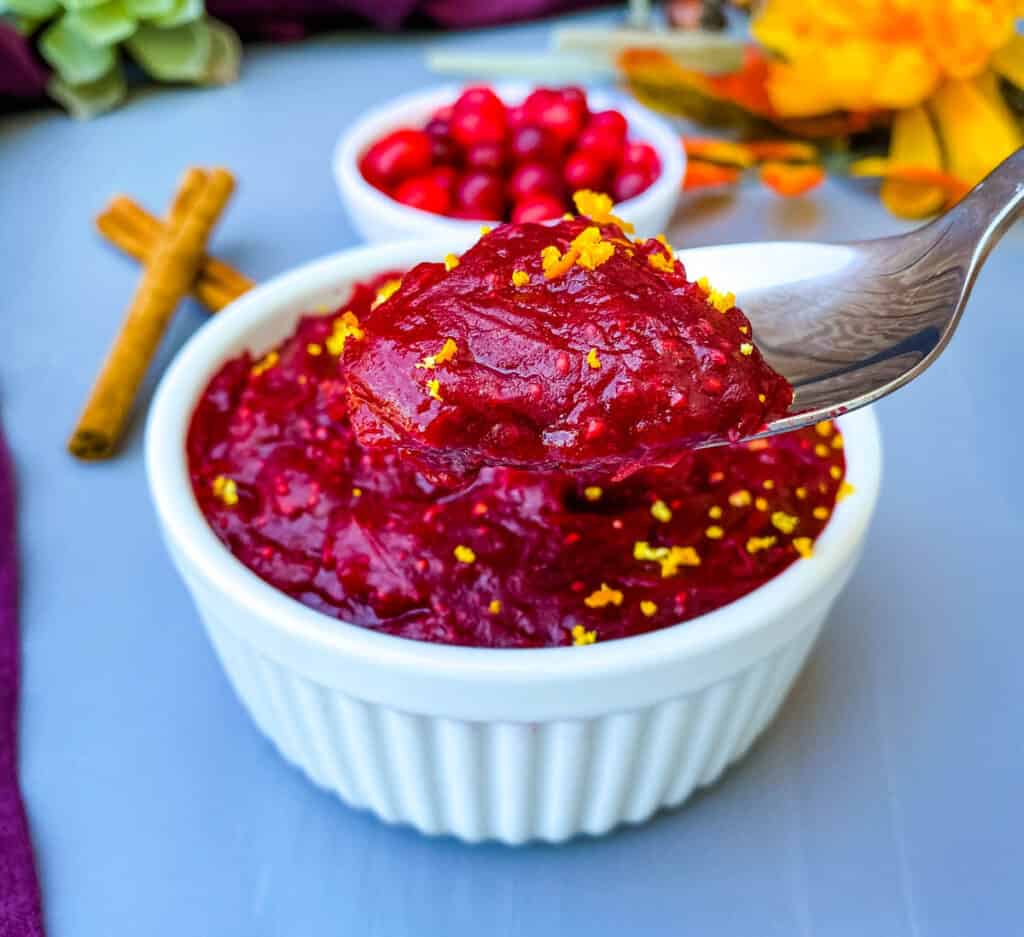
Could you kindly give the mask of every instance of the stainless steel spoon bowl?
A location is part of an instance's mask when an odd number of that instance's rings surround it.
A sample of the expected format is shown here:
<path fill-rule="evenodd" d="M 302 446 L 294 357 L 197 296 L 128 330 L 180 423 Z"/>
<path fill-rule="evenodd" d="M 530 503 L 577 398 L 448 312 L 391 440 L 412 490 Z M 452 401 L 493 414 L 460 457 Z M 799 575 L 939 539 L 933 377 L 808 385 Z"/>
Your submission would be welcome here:
<path fill-rule="evenodd" d="M 755 340 L 770 364 L 795 386 L 795 400 L 788 416 L 772 422 L 761 436 L 788 431 L 865 406 L 896 390 L 924 372 L 939 357 L 957 327 L 978 272 L 994 245 L 1024 210 L 1024 149 L 1020 149 L 992 172 L 952 209 L 923 227 L 901 236 L 836 244 L 785 242 L 733 245 L 680 252 L 690 277 L 708 275 L 712 282 L 736 292 L 741 307 L 753 323 Z"/>

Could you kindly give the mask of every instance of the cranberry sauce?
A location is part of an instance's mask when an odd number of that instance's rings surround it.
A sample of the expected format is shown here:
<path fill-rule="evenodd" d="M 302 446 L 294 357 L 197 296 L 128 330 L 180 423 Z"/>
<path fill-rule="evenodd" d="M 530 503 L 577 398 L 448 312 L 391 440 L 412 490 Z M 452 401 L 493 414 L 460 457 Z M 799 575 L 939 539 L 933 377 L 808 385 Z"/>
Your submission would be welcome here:
<path fill-rule="evenodd" d="M 360 626 L 419 640 L 490 647 L 527 647 L 592 643 L 662 628 L 726 604 L 761 585 L 801 557 L 809 557 L 838 497 L 845 493 L 842 440 L 832 424 L 769 439 L 688 453 L 673 469 L 639 471 L 624 482 L 601 484 L 504 468 L 486 468 L 470 481 L 442 488 L 421 475 L 392 448 L 361 448 L 349 423 L 345 372 L 346 346 L 356 345 L 381 281 L 361 286 L 334 315 L 304 318 L 288 340 L 257 362 L 245 354 L 225 364 L 205 390 L 192 421 L 186 445 L 192 482 L 201 509 L 217 534 L 238 559 L 268 583 L 310 607 Z M 428 265 L 411 276 L 440 280 L 444 271 Z M 716 320 L 737 328 L 743 317 L 732 311 Z M 588 293 L 585 285 L 568 278 L 563 288 Z M 611 343 L 604 354 L 610 368 L 617 351 Z M 577 356 L 586 350 L 564 340 Z"/>
<path fill-rule="evenodd" d="M 750 324 L 730 295 L 687 280 L 683 267 L 662 240 L 631 242 L 608 215 L 596 212 L 604 221 L 576 217 L 553 226 L 530 224 L 500 226 L 459 258 L 418 265 L 404 277 L 401 288 L 359 321 L 366 336 L 346 350 L 352 424 L 363 445 L 400 445 L 434 470 L 463 476 L 486 464 L 536 470 L 558 470 L 589 477 L 622 477 L 639 468 L 674 461 L 682 449 L 712 437 L 734 439 L 757 432 L 769 420 L 785 414 L 793 398 L 789 384 L 768 366 L 753 343 Z"/>

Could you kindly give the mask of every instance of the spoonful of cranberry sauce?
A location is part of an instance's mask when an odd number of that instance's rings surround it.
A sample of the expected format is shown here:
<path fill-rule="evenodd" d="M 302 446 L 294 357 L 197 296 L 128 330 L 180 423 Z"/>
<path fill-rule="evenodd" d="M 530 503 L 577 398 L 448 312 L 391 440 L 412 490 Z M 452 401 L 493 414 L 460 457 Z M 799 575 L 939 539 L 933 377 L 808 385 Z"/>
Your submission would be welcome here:
<path fill-rule="evenodd" d="M 553 225 L 509 224 L 486 233 L 460 257 L 449 255 L 443 263 L 422 263 L 381 293 L 377 304 L 358 326 L 362 336 L 346 354 L 351 422 L 363 445 L 396 445 L 438 471 L 463 474 L 487 464 L 581 474 L 622 477 L 640 468 L 673 463 L 683 451 L 711 440 L 733 440 L 757 433 L 787 412 L 794 397 L 789 383 L 766 363 L 756 346 L 751 326 L 731 295 L 703 280 L 692 282 L 665 239 L 632 240 L 631 226 L 612 215 L 609 198 L 583 191 L 576 198 L 581 217 L 568 217 Z"/>

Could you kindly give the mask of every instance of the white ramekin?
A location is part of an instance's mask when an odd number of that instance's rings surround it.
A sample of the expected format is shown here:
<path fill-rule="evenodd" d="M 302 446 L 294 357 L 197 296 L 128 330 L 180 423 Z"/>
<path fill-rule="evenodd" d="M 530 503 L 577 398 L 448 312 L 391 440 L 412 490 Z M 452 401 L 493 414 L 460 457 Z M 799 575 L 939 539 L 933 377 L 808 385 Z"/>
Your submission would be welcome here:
<path fill-rule="evenodd" d="M 193 407 L 222 362 L 248 348 L 258 355 L 288 335 L 303 312 L 342 301 L 351 283 L 385 269 L 402 269 L 467 244 L 435 241 L 357 248 L 311 263 L 251 291 L 203 326 L 176 358 L 160 385 L 149 418 L 145 447 L 149 481 L 164 537 L 231 682 L 256 722 L 288 759 L 351 805 L 368 808 L 386 821 L 407 823 L 427 834 L 449 833 L 466 840 L 561 841 L 579 833 L 602 834 L 619 824 L 643 821 L 660 808 L 678 806 L 699 786 L 709 784 L 747 750 L 772 717 L 801 667 L 833 602 L 853 571 L 877 497 L 880 475 L 880 444 L 875 417 L 867 410 L 842 417 L 850 479 L 857 491 L 838 506 L 810 560 L 801 560 L 760 589 L 708 615 L 646 635 L 579 648 L 497 650 L 440 646 L 384 635 L 331 619 L 301 605 L 261 580 L 233 557 L 205 522 L 190 488 L 184 443 Z"/>
<path fill-rule="evenodd" d="M 392 199 L 368 183 L 359 172 L 357 161 L 370 145 L 386 133 L 401 127 L 421 127 L 438 108 L 455 101 L 461 89 L 460 85 L 448 85 L 400 97 L 379 108 L 369 111 L 340 136 L 334 152 L 333 169 L 342 200 L 358 232 L 368 243 L 408 238 L 437 238 L 478 234 L 480 226 L 494 221 L 469 221 L 450 218 L 408 207 Z M 664 231 L 677 203 L 684 172 L 685 158 L 679 134 L 659 117 L 624 98 L 597 91 L 588 91 L 588 100 L 593 111 L 616 107 L 628 120 L 631 138 L 649 143 L 658 152 L 661 162 L 661 174 L 645 192 L 616 206 L 616 213 L 632 222 L 640 235 L 649 237 Z M 506 103 L 519 103 L 532 89 L 526 84 L 505 83 L 492 86 Z"/>

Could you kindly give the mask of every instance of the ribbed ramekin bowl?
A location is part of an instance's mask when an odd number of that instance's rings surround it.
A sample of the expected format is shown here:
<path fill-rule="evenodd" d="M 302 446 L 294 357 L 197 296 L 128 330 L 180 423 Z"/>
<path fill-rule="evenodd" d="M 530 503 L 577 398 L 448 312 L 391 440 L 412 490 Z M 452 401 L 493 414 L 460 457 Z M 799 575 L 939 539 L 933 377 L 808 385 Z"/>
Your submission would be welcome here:
<path fill-rule="evenodd" d="M 409 238 L 441 238 L 475 235 L 482 225 L 496 223 L 488 220 L 463 220 L 430 213 L 399 203 L 367 182 L 359 171 L 358 160 L 371 144 L 386 134 L 399 128 L 423 126 L 438 108 L 454 102 L 462 88 L 457 85 L 446 85 L 397 98 L 365 114 L 339 137 L 333 157 L 333 170 L 341 198 L 357 230 L 366 241 L 375 242 Z M 638 234 L 650 237 L 664 231 L 678 201 L 685 167 L 685 156 L 679 136 L 662 118 L 623 97 L 589 90 L 588 99 L 592 110 L 618 109 L 628 120 L 630 138 L 650 144 L 658 152 L 662 170 L 651 186 L 639 195 L 616 205 L 616 213 L 634 224 Z M 501 83 L 494 86 L 495 92 L 507 103 L 519 103 L 532 88 L 523 83 Z"/>
<path fill-rule="evenodd" d="M 661 808 L 677 806 L 744 754 L 777 711 L 859 556 L 880 483 L 880 445 L 875 417 L 865 410 L 842 418 L 849 477 L 857 492 L 839 504 L 811 559 L 799 561 L 763 587 L 708 615 L 646 635 L 578 648 L 500 650 L 439 646 L 388 636 L 331 619 L 276 591 L 237 561 L 208 527 L 190 488 L 184 444 L 191 414 L 207 382 L 224 361 L 248 348 L 258 355 L 290 334 L 299 316 L 324 304 L 340 304 L 352 283 L 386 269 L 402 269 L 468 245 L 435 240 L 349 250 L 296 270 L 252 291 L 203 326 L 176 358 L 158 390 L 147 427 L 146 458 L 152 495 L 168 549 L 187 586 L 229 679 L 257 724 L 286 758 L 347 803 L 430 834 L 450 834 L 469 841 L 562 841 L 579 833 L 602 834 L 620 824 L 641 822 Z"/>

